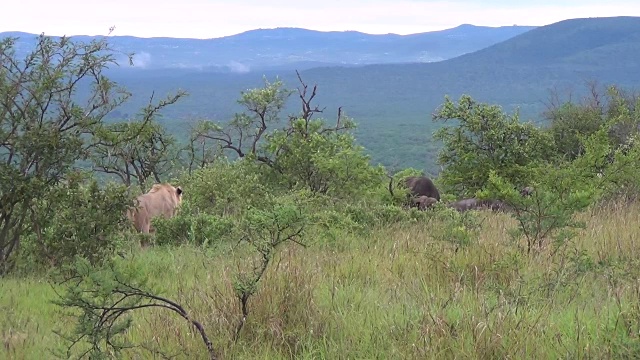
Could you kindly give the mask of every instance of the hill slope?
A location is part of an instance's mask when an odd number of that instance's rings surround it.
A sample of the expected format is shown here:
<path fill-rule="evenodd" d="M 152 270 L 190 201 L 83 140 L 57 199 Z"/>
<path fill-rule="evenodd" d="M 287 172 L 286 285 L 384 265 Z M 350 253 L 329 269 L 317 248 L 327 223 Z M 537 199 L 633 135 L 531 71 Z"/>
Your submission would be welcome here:
<path fill-rule="evenodd" d="M 407 35 L 374 35 L 351 31 L 322 32 L 296 28 L 284 28 L 252 30 L 236 35 L 212 39 L 142 38 L 127 36 L 112 36 L 109 41 L 120 51 L 137 53 L 134 63 L 140 68 L 156 69 L 163 68 L 194 68 L 212 71 L 241 73 L 269 69 L 302 69 L 319 66 L 338 65 L 356 65 L 382 63 L 431 62 L 450 58 L 500 42 L 535 28 L 530 26 L 483 27 L 465 24 L 451 29 Z M 34 34 L 12 32 L 0 33 L 0 37 L 19 35 L 26 51 L 33 42 Z M 73 36 L 80 41 L 97 37 Z"/>
<path fill-rule="evenodd" d="M 427 103 L 427 111 L 432 111 L 446 93 L 457 97 L 463 93 L 468 93 L 485 101 L 495 102 L 505 105 L 521 105 L 536 102 L 552 88 L 571 86 L 581 87 L 584 81 L 595 80 L 604 83 L 615 83 L 626 86 L 636 86 L 640 81 L 640 17 L 616 17 L 567 20 L 535 29 L 479 51 L 437 63 L 419 64 L 374 65 L 357 68 L 320 68 L 307 70 L 302 74 L 322 85 L 333 98 L 331 102 L 346 98 L 359 99 L 350 105 L 361 109 L 356 104 L 363 101 L 371 105 L 381 100 L 392 109 L 400 109 L 414 102 Z"/>
<path fill-rule="evenodd" d="M 608 18 L 592 18 L 565 20 L 551 25 L 537 28 L 517 36 L 507 41 L 501 42 L 470 54 L 462 55 L 449 64 L 480 63 L 486 63 L 491 62 L 502 65 L 532 65 L 543 66 L 548 65 L 561 66 L 568 65 L 573 67 L 582 66 L 589 68 L 607 66 L 620 62 L 633 65 L 637 62 L 639 53 L 637 46 L 640 42 L 640 21 L 638 17 L 612 17 Z"/>
<path fill-rule="evenodd" d="M 584 89 L 585 81 L 596 80 L 602 85 L 616 84 L 633 89 L 640 83 L 640 19 L 640 18 L 618 17 L 568 20 L 535 29 L 479 51 L 444 61 L 425 64 L 388 64 L 353 67 L 326 67 L 310 69 L 300 72 L 306 83 L 318 83 L 317 104 L 326 108 L 325 117 L 332 121 L 339 106 L 360 124 L 357 133 L 358 140 L 369 150 L 376 162 L 399 167 L 413 166 L 437 173 L 434 156 L 439 146 L 432 141 L 431 135 L 438 125 L 431 122 L 431 115 L 447 94 L 456 99 L 465 92 L 480 101 L 500 104 L 508 111 L 520 108 L 521 118 L 538 120 L 552 89 L 563 95 L 572 90 L 574 98 Z M 265 71 L 258 74 L 225 74 L 203 71 L 176 70 L 114 71 L 113 78 L 129 88 L 135 97 L 115 115 L 127 118 L 146 103 L 153 89 L 157 97 L 182 87 L 192 95 L 164 112 L 164 122 L 178 134 L 188 128 L 189 124 L 204 117 L 222 121 L 229 119 L 234 111 L 241 111 L 235 102 L 243 89 L 261 86 L 263 73 L 270 81 L 279 75 L 288 87 L 295 88 L 298 84 L 294 71 Z M 299 105 L 292 96 L 286 113 L 299 112 Z"/>
<path fill-rule="evenodd" d="M 585 82 L 596 80 L 601 85 L 616 84 L 636 91 L 640 82 L 640 17 L 617 17 L 568 20 L 535 29 L 479 51 L 437 63 L 418 64 L 374 65 L 357 68 L 318 68 L 305 71 L 302 75 L 309 81 L 318 83 L 322 92 L 317 101 L 330 106 L 341 105 L 362 124 L 359 140 L 370 149 L 377 159 L 389 163 L 397 162 L 435 169 L 435 157 L 428 151 L 436 146 L 431 142 L 431 134 L 437 125 L 431 122 L 431 115 L 447 94 L 456 99 L 465 92 L 480 101 L 501 104 L 508 112 L 518 108 L 523 118 L 538 121 L 552 91 L 558 91 L 562 97 L 572 92 L 575 99 L 586 89 Z"/>

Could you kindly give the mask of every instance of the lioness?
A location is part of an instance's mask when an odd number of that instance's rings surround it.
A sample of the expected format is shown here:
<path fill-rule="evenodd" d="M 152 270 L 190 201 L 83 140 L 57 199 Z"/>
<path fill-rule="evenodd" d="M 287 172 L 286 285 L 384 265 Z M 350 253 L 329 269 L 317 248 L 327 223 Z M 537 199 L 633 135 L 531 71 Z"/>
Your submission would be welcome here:
<path fill-rule="evenodd" d="M 175 215 L 178 206 L 181 204 L 183 191 L 181 187 L 175 187 L 167 183 L 161 184 L 154 184 L 148 193 L 137 196 L 137 207 L 127 210 L 127 216 L 133 223 L 137 231 L 144 233 L 148 233 L 156 231 L 151 226 L 151 218 L 158 216 L 162 216 L 165 218 L 170 218 Z"/>

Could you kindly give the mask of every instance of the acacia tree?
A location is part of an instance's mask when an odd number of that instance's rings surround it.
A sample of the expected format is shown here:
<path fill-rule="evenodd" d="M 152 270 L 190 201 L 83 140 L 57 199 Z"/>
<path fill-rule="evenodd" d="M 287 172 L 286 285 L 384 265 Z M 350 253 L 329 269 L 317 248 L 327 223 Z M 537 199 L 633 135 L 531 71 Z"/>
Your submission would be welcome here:
<path fill-rule="evenodd" d="M 243 240 L 256 250 L 257 256 L 251 259 L 251 268 L 237 274 L 233 284 L 239 307 L 242 315 L 235 330 L 234 341 L 238 340 L 241 331 L 249 315 L 248 301 L 258 292 L 258 287 L 278 249 L 284 242 L 291 242 L 306 247 L 302 240 L 308 219 L 300 207 L 295 205 L 295 195 L 293 198 L 285 197 L 276 200 L 272 210 L 262 210 L 254 208 L 249 209 L 242 221 Z"/>
<path fill-rule="evenodd" d="M 153 105 L 153 95 L 147 106 L 142 110 L 141 119 L 133 122 L 119 122 L 107 125 L 97 131 L 94 137 L 94 145 L 91 157 L 95 171 L 116 176 L 120 180 L 127 186 L 133 185 L 134 180 L 143 192 L 148 188 L 147 183 L 149 178 L 158 183 L 172 170 L 179 155 L 175 137 L 168 133 L 166 129 L 155 120 L 157 113 L 165 107 L 174 103 L 187 94 L 181 91 Z"/>
<path fill-rule="evenodd" d="M 211 140 L 215 142 L 224 153 L 240 158 L 250 156 L 260 162 L 273 167 L 273 157 L 261 148 L 260 143 L 269 127 L 280 122 L 280 113 L 292 92 L 283 88 L 283 82 L 278 80 L 271 84 L 265 77 L 264 87 L 241 92 L 241 96 L 238 102 L 245 108 L 245 112 L 235 114 L 233 119 L 224 126 L 210 121 L 204 121 L 200 122 L 194 132 L 194 139 L 201 141 Z"/>
<path fill-rule="evenodd" d="M 200 132 L 201 128 L 191 131 L 190 138 L 186 146 L 182 149 L 186 154 L 186 159 L 183 160 L 186 164 L 186 170 L 189 175 L 191 175 L 198 169 L 204 168 L 214 163 L 218 159 L 224 157 L 222 146 L 216 141 L 206 137 L 202 136 Z"/>
<path fill-rule="evenodd" d="M 498 176 L 492 170 L 485 189 L 479 193 L 482 198 L 498 198 L 508 204 L 511 210 L 509 214 L 517 221 L 517 225 L 509 233 L 520 249 L 520 241 L 523 237 L 526 241 L 525 253 L 530 254 L 534 250 L 542 250 L 549 244 L 553 244 L 555 252 L 576 235 L 575 229 L 584 228 L 585 224 L 575 219 L 574 215 L 588 207 L 600 194 L 599 190 L 589 182 L 589 178 L 575 162 L 558 167 L 548 163 L 532 170 L 537 174 L 532 193 L 528 196 L 522 196 L 511 183 Z"/>
<path fill-rule="evenodd" d="M 362 147 L 356 145 L 354 137 L 349 131 L 355 128 L 355 123 L 338 109 L 338 117 L 334 126 L 329 125 L 322 119 L 313 116 L 325 111 L 312 103 L 317 93 L 317 84 L 310 89 L 297 72 L 300 85 L 296 90 L 301 103 L 301 113 L 288 116 L 286 121 L 282 119 L 280 113 L 287 99 L 293 92 L 282 88 L 284 84 L 279 80 L 273 83 L 266 81 L 264 87 L 243 92 L 239 102 L 246 107 L 247 112 L 236 115 L 230 123 L 224 126 L 208 122 L 201 123 L 197 134 L 201 139 L 214 141 L 218 144 L 218 148 L 240 158 L 247 158 L 267 166 L 276 181 L 289 189 L 298 188 L 305 188 L 313 193 L 337 196 L 351 196 L 380 182 L 384 176 L 382 169 L 371 167 Z M 271 128 L 280 124 L 285 124 L 280 128 Z"/>
<path fill-rule="evenodd" d="M 113 51 L 104 39 L 83 43 L 76 43 L 65 37 L 56 39 L 40 35 L 36 41 L 35 48 L 22 59 L 16 53 L 16 38 L 6 38 L 0 42 L 0 272 L 6 271 L 11 264 L 11 256 L 18 247 L 22 235 L 29 227 L 28 220 L 34 217 L 33 200 L 45 197 L 50 189 L 62 180 L 76 162 L 87 159 L 92 144 L 88 139 L 102 126 L 105 115 L 125 101 L 131 95 L 103 75 L 103 70 L 110 65 L 117 64 L 113 55 Z"/>

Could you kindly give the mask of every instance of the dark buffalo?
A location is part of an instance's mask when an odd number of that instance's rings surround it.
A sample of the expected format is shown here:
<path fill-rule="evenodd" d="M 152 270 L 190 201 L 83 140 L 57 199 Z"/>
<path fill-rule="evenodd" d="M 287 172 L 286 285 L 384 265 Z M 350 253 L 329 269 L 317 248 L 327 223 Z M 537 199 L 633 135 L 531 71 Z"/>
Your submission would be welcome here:
<path fill-rule="evenodd" d="M 507 210 L 508 206 L 502 201 L 498 200 L 484 199 L 482 200 L 475 198 L 474 198 L 460 200 L 452 203 L 447 204 L 447 206 L 453 208 L 458 211 L 463 212 L 470 210 L 475 210 L 488 209 L 494 211 L 503 211 Z"/>
<path fill-rule="evenodd" d="M 405 179 L 405 183 L 406 187 L 410 190 L 410 195 L 413 197 L 427 196 L 435 199 L 440 202 L 440 195 L 438 190 L 434 184 L 431 179 L 425 176 L 412 176 Z"/>
<path fill-rule="evenodd" d="M 532 187 L 526 186 L 528 187 L 523 188 L 520 193 L 523 197 L 525 197 L 529 196 L 533 193 L 534 189 Z"/>
<path fill-rule="evenodd" d="M 434 205 L 438 200 L 432 197 L 425 196 L 422 196 L 418 197 L 412 198 L 412 205 L 413 207 L 417 207 L 421 210 L 425 210 L 430 207 Z"/>

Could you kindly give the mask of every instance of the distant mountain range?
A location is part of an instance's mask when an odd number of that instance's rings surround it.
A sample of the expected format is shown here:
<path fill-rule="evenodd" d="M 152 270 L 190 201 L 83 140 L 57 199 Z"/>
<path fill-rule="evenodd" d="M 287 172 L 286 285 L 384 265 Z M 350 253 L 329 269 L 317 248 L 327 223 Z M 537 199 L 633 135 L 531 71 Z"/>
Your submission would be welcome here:
<path fill-rule="evenodd" d="M 388 34 L 384 35 L 374 35 L 353 31 L 339 31 L 325 32 L 294 28 L 258 29 L 231 36 L 211 39 L 160 38 L 143 38 L 128 36 L 109 36 L 109 42 L 117 49 L 127 53 L 134 52 L 134 68 L 152 69 L 177 68 L 240 73 L 279 69 L 305 69 L 313 67 L 339 65 L 344 66 L 387 63 L 433 62 L 447 59 L 484 48 L 535 28 L 530 26 L 485 27 L 465 24 L 451 29 L 407 35 Z M 0 37 L 13 36 L 20 37 L 20 49 L 27 51 L 37 35 L 19 32 L 3 32 Z M 86 41 L 97 36 L 72 36 L 78 40 Z"/>

